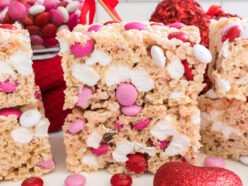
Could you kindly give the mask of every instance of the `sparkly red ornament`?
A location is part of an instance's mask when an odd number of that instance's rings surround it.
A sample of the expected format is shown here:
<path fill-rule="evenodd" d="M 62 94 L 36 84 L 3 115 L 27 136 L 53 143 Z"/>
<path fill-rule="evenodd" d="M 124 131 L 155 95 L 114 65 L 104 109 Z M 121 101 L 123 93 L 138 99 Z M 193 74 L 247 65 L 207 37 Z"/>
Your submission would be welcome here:
<path fill-rule="evenodd" d="M 136 154 L 132 154 L 128 155 L 128 162 L 127 160 L 126 165 L 127 169 L 131 172 L 134 172 L 136 174 L 140 174 L 146 171 L 147 167 L 147 161 L 143 154 L 137 153 Z"/>
<path fill-rule="evenodd" d="M 121 174 L 117 174 L 113 175 L 110 181 L 112 186 L 131 186 L 132 184 L 132 179 L 128 174 L 120 173 Z"/>
<path fill-rule="evenodd" d="M 38 177 L 31 177 L 33 178 L 29 178 L 23 181 L 21 185 L 22 186 L 43 186 L 43 184 L 44 184 L 42 179 Z"/>
<path fill-rule="evenodd" d="M 241 179 L 236 174 L 231 171 L 222 168 L 210 167 L 212 168 L 206 167 L 199 167 L 191 165 L 187 163 L 175 162 L 168 162 L 161 166 L 155 175 L 154 178 L 153 186 L 170 186 L 174 185 L 187 186 L 201 186 L 205 185 L 226 186 L 243 186 Z"/>

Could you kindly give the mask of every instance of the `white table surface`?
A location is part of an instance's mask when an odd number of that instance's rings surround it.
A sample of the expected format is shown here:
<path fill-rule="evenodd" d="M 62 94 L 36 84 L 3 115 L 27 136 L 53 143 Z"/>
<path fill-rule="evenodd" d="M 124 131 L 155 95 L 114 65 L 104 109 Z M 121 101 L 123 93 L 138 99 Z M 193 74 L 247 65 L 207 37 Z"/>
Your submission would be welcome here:
<path fill-rule="evenodd" d="M 52 148 L 53 153 L 56 164 L 56 171 L 47 175 L 42 177 L 44 181 L 44 186 L 64 186 L 64 180 L 70 173 L 66 170 L 65 161 L 65 154 L 63 140 L 62 136 L 62 132 L 58 132 L 50 135 Z M 93 174 L 82 173 L 87 179 L 86 185 L 84 186 L 110 186 L 110 182 L 111 174 L 110 174 L 105 171 L 98 171 L 100 172 L 92 173 Z M 248 166 L 246 166 L 240 163 L 229 160 L 226 160 L 226 166 L 225 168 L 233 171 L 238 174 L 241 178 L 243 182 L 244 186 L 248 186 Z M 133 185 L 131 186 L 152 186 L 153 180 L 153 175 L 149 174 L 145 174 L 133 180 Z M 20 186 L 22 182 L 16 182 L 7 181 L 3 182 L 0 182 L 0 186 Z M 199 165 L 202 165 L 203 161 L 206 156 L 207 155 L 201 154 L 200 154 L 198 158 Z"/>

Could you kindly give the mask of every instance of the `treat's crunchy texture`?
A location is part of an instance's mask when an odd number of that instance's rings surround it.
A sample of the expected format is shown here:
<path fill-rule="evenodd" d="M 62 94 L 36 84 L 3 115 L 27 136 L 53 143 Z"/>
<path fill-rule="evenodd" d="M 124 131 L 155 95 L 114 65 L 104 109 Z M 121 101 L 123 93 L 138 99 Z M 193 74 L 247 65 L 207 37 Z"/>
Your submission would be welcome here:
<path fill-rule="evenodd" d="M 247 61 L 248 57 L 248 24 L 246 20 L 241 20 L 238 18 L 222 18 L 218 21 L 212 20 L 210 26 L 210 50 L 213 56 L 213 60 L 210 65 L 208 70 L 208 74 L 212 81 L 217 94 L 219 98 L 236 99 L 244 102 L 247 98 L 248 94 L 248 75 L 247 71 L 248 65 Z"/>
<path fill-rule="evenodd" d="M 154 173 L 165 161 L 187 161 L 194 164 L 196 154 L 200 146 L 198 142 L 200 138 L 199 133 L 200 114 L 197 106 L 197 96 L 203 87 L 203 74 L 207 63 L 211 61 L 210 52 L 200 44 L 200 37 L 198 29 L 193 26 L 182 26 L 178 28 L 166 27 L 156 23 L 117 23 L 102 25 L 84 26 L 80 25 L 75 28 L 73 32 L 63 31 L 57 34 L 61 47 L 62 65 L 67 88 L 64 108 L 73 108 L 73 113 L 69 114 L 63 127 L 67 157 L 66 161 L 68 169 L 73 172 L 87 171 L 91 172 L 105 167 L 112 173 L 128 172 L 130 174 L 145 172 L 139 170 L 135 172 L 130 165 L 137 158 L 146 159 L 148 171 Z M 199 55 L 199 51 L 203 54 L 204 58 Z"/>
<path fill-rule="evenodd" d="M 14 107 L 20 105 L 31 104 L 35 102 L 35 93 L 34 76 L 32 66 L 32 53 L 29 36 L 28 32 L 20 28 L 20 25 L 7 26 L 5 25 L 0 25 L 0 87 L 0 109 L 3 108 Z"/>
<path fill-rule="evenodd" d="M 248 159 L 248 140 L 247 136 L 248 128 L 247 124 L 248 116 L 248 104 L 237 100 L 229 100 L 225 98 L 218 99 L 209 98 L 209 93 L 206 94 L 199 97 L 199 107 L 201 111 L 201 135 L 202 147 L 203 151 L 211 155 L 220 156 L 224 158 L 231 158 L 235 160 L 243 162 L 243 159 Z"/>
<path fill-rule="evenodd" d="M 50 124 L 47 118 L 45 118 L 43 106 L 41 100 L 37 99 L 35 103 L 29 105 L 21 106 L 9 109 L 4 109 L 0 110 L 0 176 L 0 180 L 15 180 L 15 181 L 34 176 L 40 176 L 50 172 L 54 170 L 55 166 L 52 158 L 51 149 L 49 142 L 49 138 L 47 133 L 49 125 Z"/>

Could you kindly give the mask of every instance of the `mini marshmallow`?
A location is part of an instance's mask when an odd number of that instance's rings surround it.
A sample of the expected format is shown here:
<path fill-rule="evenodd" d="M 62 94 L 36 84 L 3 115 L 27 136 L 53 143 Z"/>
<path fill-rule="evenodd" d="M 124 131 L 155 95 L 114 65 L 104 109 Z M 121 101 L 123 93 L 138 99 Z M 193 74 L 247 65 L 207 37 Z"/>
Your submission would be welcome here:
<path fill-rule="evenodd" d="M 145 147 L 141 144 L 136 142 L 134 144 L 134 150 L 137 152 L 144 153 L 142 154 L 146 153 L 150 156 L 154 156 L 156 152 L 154 147 Z"/>
<path fill-rule="evenodd" d="M 70 47 L 67 42 L 66 42 L 62 39 L 61 38 L 57 38 L 58 41 L 60 45 L 60 52 L 63 52 L 71 50 L 70 49 Z"/>
<path fill-rule="evenodd" d="M 35 136 L 40 137 L 44 137 L 48 136 L 48 130 L 50 123 L 48 119 L 46 118 L 42 119 L 36 126 L 35 131 Z"/>
<path fill-rule="evenodd" d="M 164 67 L 164 66 L 166 62 L 166 60 L 163 49 L 157 46 L 152 46 L 151 50 L 151 54 L 153 61 L 156 65 L 160 67 Z"/>
<path fill-rule="evenodd" d="M 222 79 L 218 79 L 217 82 L 218 88 L 219 86 L 219 91 L 223 93 L 224 93 L 228 92 L 231 88 L 230 83 L 226 80 Z"/>
<path fill-rule="evenodd" d="M 177 135 L 173 136 L 173 138 L 169 145 L 165 150 L 163 154 L 166 156 L 172 156 L 177 155 L 186 151 L 188 148 L 190 144 L 190 142 L 189 138 L 184 135 L 180 134 L 181 135 Z"/>
<path fill-rule="evenodd" d="M 226 40 L 223 44 L 221 51 L 224 57 L 228 57 L 229 55 L 229 44 L 228 46 L 229 40 Z"/>
<path fill-rule="evenodd" d="M 224 138 L 227 139 L 229 139 L 230 135 L 233 134 L 238 135 L 236 136 L 241 136 L 242 134 L 240 130 L 236 128 L 229 126 L 225 125 L 225 123 L 221 122 L 214 122 L 211 128 L 213 131 L 217 131 L 222 133 Z"/>
<path fill-rule="evenodd" d="M 185 93 L 184 92 L 180 92 L 174 91 L 176 92 L 172 92 L 170 95 L 170 99 L 176 99 L 177 100 L 185 97 Z"/>
<path fill-rule="evenodd" d="M 212 99 L 217 99 L 218 97 L 216 93 L 213 89 L 211 89 L 207 91 L 205 95 L 209 98 Z"/>
<path fill-rule="evenodd" d="M 194 113 L 191 117 L 191 123 L 196 124 L 200 124 L 201 121 L 200 112 L 196 112 L 198 113 Z"/>
<path fill-rule="evenodd" d="M 195 44 L 197 45 L 194 45 L 193 49 L 193 53 L 194 55 L 197 59 L 198 60 L 203 63 L 207 63 L 206 64 L 211 62 L 212 60 L 212 56 L 210 52 L 205 46 L 199 44 Z"/>
<path fill-rule="evenodd" d="M 92 68 L 84 64 L 75 64 L 72 68 L 72 74 L 76 79 L 85 84 L 89 86 L 93 86 L 97 84 L 97 83 L 100 78 L 96 71 Z"/>
<path fill-rule="evenodd" d="M 126 142 L 120 142 L 122 143 L 117 143 L 116 146 L 115 150 L 113 151 L 112 155 L 115 161 L 120 162 L 126 162 L 128 160 L 127 155 L 133 152 L 134 145 L 132 145 L 134 144 L 130 142 L 124 143 Z"/>
<path fill-rule="evenodd" d="M 98 63 L 103 66 L 105 66 L 109 64 L 110 62 L 111 64 L 112 59 L 113 58 L 104 52 L 99 50 L 97 50 L 95 49 L 91 55 L 86 61 L 85 64 L 88 65 L 96 65 L 94 64 Z"/>
<path fill-rule="evenodd" d="M 83 157 L 81 161 L 82 163 L 87 165 L 90 166 L 97 166 L 98 164 L 97 160 L 97 156 L 95 155 L 87 155 Z"/>
<path fill-rule="evenodd" d="M 26 128 L 31 127 L 37 125 L 40 121 L 42 117 L 41 114 L 38 110 L 27 110 L 29 111 L 25 111 L 24 114 L 23 112 L 20 118 L 20 122 L 21 126 Z"/>
<path fill-rule="evenodd" d="M 138 70 L 133 70 L 131 74 L 131 81 L 134 86 L 135 84 L 135 86 L 139 92 L 148 92 L 154 88 L 154 83 L 151 77 L 150 78 L 147 72 L 143 70 L 137 69 Z"/>
<path fill-rule="evenodd" d="M 180 60 L 176 60 L 171 62 L 167 65 L 167 68 L 166 68 L 171 78 L 178 80 L 184 75 L 185 70 L 183 65 Z"/>
<path fill-rule="evenodd" d="M 10 66 L 6 63 L 2 62 L 0 62 L 0 82 L 5 80 L 3 76 L 2 75 L 2 74 L 6 74 L 13 75 L 14 73 L 14 72 Z"/>
<path fill-rule="evenodd" d="M 12 131 L 11 134 L 12 137 L 15 142 L 20 143 L 28 143 L 32 140 L 33 136 L 33 135 L 28 129 L 21 127 L 19 128 L 18 128 Z"/>
<path fill-rule="evenodd" d="M 31 8 L 30 6 L 29 13 L 29 14 L 34 15 L 36 15 L 40 13 L 45 11 L 45 6 L 44 6 L 40 4 L 37 4 L 33 5 Z"/>
<path fill-rule="evenodd" d="M 100 143 L 102 139 L 102 135 L 96 132 L 92 132 L 94 133 L 91 133 L 86 141 L 87 145 L 90 147 L 94 148 L 98 148 L 100 145 Z"/>
<path fill-rule="evenodd" d="M 240 156 L 240 162 L 246 165 L 248 165 L 248 156 Z"/>

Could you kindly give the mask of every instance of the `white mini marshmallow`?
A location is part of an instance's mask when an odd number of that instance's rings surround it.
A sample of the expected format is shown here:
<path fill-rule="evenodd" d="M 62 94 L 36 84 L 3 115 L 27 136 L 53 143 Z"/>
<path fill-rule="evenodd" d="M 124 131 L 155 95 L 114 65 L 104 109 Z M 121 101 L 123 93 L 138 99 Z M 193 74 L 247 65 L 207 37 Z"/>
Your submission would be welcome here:
<path fill-rule="evenodd" d="M 164 154 L 166 156 L 172 156 L 177 155 L 186 151 L 188 148 L 190 144 L 190 142 L 189 138 L 184 135 L 175 135 L 167 148 L 165 149 Z"/>
<path fill-rule="evenodd" d="M 224 57 L 228 57 L 229 55 L 229 44 L 228 46 L 229 40 L 227 39 L 223 44 L 221 51 Z"/>
<path fill-rule="evenodd" d="M 85 164 L 89 166 L 97 166 L 98 164 L 97 158 L 96 155 L 86 155 L 82 158 L 81 162 L 84 164 Z"/>
<path fill-rule="evenodd" d="M 75 64 L 72 68 L 72 74 L 76 79 L 85 84 L 89 86 L 93 86 L 97 84 L 97 83 L 100 78 L 97 72 L 92 68 L 84 64 Z"/>
<path fill-rule="evenodd" d="M 67 23 L 69 19 L 69 14 L 65 7 L 61 6 L 60 5 L 57 9 L 63 16 L 63 23 Z"/>
<path fill-rule="evenodd" d="M 8 59 L 7 63 L 12 64 L 18 72 L 19 73 L 22 75 L 28 75 L 33 73 L 32 63 L 31 54 L 23 52 L 19 50 L 19 51 L 14 54 Z"/>
<path fill-rule="evenodd" d="M 127 155 L 133 152 L 134 146 L 134 144 L 130 142 L 120 142 L 122 143 L 118 143 L 117 142 L 116 147 L 112 154 L 114 160 L 118 162 L 126 162 L 128 160 Z"/>
<path fill-rule="evenodd" d="M 228 92 L 231 88 L 230 83 L 226 80 L 222 79 L 218 79 L 217 82 L 218 88 L 219 86 L 219 91 L 223 93 L 224 93 Z"/>
<path fill-rule="evenodd" d="M 137 70 L 133 70 L 131 74 L 131 81 L 134 86 L 135 84 L 135 86 L 139 92 L 148 92 L 154 88 L 154 83 L 151 77 L 150 78 L 146 71 L 138 69 Z"/>
<path fill-rule="evenodd" d="M 0 62 L 0 81 L 1 81 L 5 80 L 3 76 L 3 74 L 6 74 L 13 75 L 14 73 L 13 69 L 6 63 L 4 62 Z"/>
<path fill-rule="evenodd" d="M 218 97 L 216 93 L 213 89 L 211 89 L 206 92 L 206 97 L 210 98 L 211 99 L 217 99 Z"/>
<path fill-rule="evenodd" d="M 46 118 L 42 119 L 36 126 L 35 131 L 35 136 L 40 137 L 44 137 L 48 136 L 48 130 L 50 123 L 48 119 Z"/>
<path fill-rule="evenodd" d="M 248 156 L 240 156 L 240 162 L 246 165 L 248 165 Z"/>
<path fill-rule="evenodd" d="M 236 128 L 229 126 L 226 125 L 222 122 L 214 122 L 211 128 L 213 131 L 217 131 L 222 133 L 224 138 L 226 139 L 230 139 L 229 138 L 231 134 L 236 134 L 234 135 L 240 136 L 242 135 L 241 131 Z"/>
<path fill-rule="evenodd" d="M 184 92 L 180 92 L 174 91 L 176 92 L 172 92 L 170 95 L 170 99 L 174 99 L 179 100 L 184 97 L 185 97 L 185 93 Z"/>
<path fill-rule="evenodd" d="M 94 64 L 98 63 L 103 66 L 105 66 L 109 64 L 110 62 L 111 64 L 112 59 L 113 58 L 104 52 L 99 50 L 97 50 L 95 49 L 92 53 L 90 57 L 86 60 L 85 64 L 88 65 L 96 65 Z"/>
<path fill-rule="evenodd" d="M 157 122 L 155 126 L 150 130 L 151 135 L 158 139 L 162 141 L 162 140 L 166 140 L 169 136 L 172 136 L 177 133 L 176 132 L 172 125 L 171 120 L 169 116 L 167 116 L 165 120 Z"/>
<path fill-rule="evenodd" d="M 165 57 L 163 49 L 157 46 L 152 46 L 151 49 L 151 55 L 153 60 L 156 65 L 160 67 L 164 67 L 164 66 L 166 62 L 166 57 Z"/>
<path fill-rule="evenodd" d="M 210 117 L 210 115 L 205 112 L 201 112 L 200 116 L 201 114 L 201 130 L 205 130 L 210 123 L 211 122 Z"/>
<path fill-rule="evenodd" d="M 73 11 L 77 11 L 76 10 L 79 6 L 81 4 L 77 1 L 70 1 L 68 5 L 66 6 L 66 10 L 70 13 L 75 12 Z"/>
<path fill-rule="evenodd" d="M 193 113 L 195 114 L 191 115 L 191 123 L 196 124 L 200 124 L 201 121 L 200 112 L 196 112 L 198 113 Z"/>
<path fill-rule="evenodd" d="M 31 127 L 37 125 L 40 121 L 42 117 L 41 114 L 38 110 L 27 110 L 29 111 L 25 111 L 24 114 L 23 112 L 20 118 L 20 122 L 21 126 L 26 128 Z"/>
<path fill-rule="evenodd" d="M 29 12 L 29 14 L 34 15 L 36 15 L 40 13 L 45 11 L 45 6 L 44 6 L 40 4 L 35 4 L 37 5 L 32 5 L 34 6 L 30 7 Z"/>
<path fill-rule="evenodd" d="M 242 28 L 240 35 L 240 38 L 244 39 L 248 39 L 248 23 L 247 23 L 243 26 L 243 30 Z"/>
<path fill-rule="evenodd" d="M 106 72 L 104 77 L 105 83 L 108 85 L 106 86 L 111 86 L 117 84 L 118 84 L 129 79 L 132 72 L 128 67 L 122 66 L 115 66 L 113 65 L 109 67 Z"/>
<path fill-rule="evenodd" d="M 181 62 L 180 60 L 176 60 L 171 62 L 167 65 L 167 68 L 166 68 L 171 78 L 178 80 L 183 76 L 185 71 L 184 67 Z"/>
<path fill-rule="evenodd" d="M 210 63 L 212 60 L 212 56 L 210 52 L 205 46 L 199 44 L 195 44 L 197 45 L 194 45 L 193 49 L 193 53 L 194 55 L 200 62 L 205 63 Z"/>
<path fill-rule="evenodd" d="M 94 133 L 91 133 L 86 141 L 87 145 L 90 147 L 94 148 L 98 148 L 100 145 L 100 143 L 102 139 L 102 135 L 96 132 L 92 132 Z"/>
<path fill-rule="evenodd" d="M 15 142 L 20 143 L 28 143 L 32 140 L 33 136 L 33 135 L 28 129 L 21 127 L 19 128 L 18 128 L 12 131 L 11 134 L 12 137 Z"/>
<path fill-rule="evenodd" d="M 146 153 L 150 156 L 154 156 L 156 152 L 154 147 L 146 147 L 139 143 L 135 142 L 134 145 L 134 150 L 137 152 L 144 153 L 142 154 Z"/>

